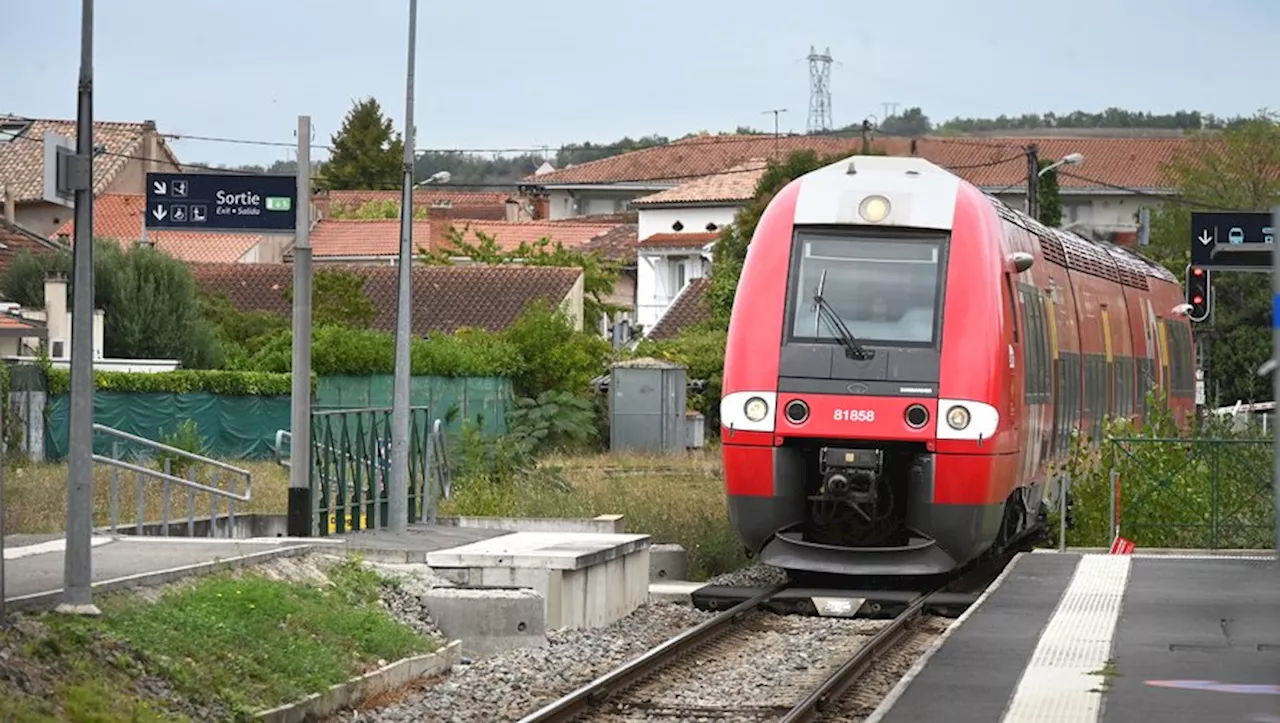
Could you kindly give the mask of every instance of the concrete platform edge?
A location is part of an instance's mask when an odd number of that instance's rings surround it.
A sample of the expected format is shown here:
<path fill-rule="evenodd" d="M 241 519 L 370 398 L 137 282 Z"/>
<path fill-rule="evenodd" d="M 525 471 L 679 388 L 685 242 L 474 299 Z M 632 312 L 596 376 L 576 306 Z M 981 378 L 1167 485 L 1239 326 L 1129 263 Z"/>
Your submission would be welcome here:
<path fill-rule="evenodd" d="M 434 653 L 403 659 L 361 676 L 354 677 L 345 682 L 333 685 L 323 692 L 310 695 L 295 702 L 257 713 L 253 719 L 267 723 L 299 723 L 319 717 L 331 715 L 344 708 L 356 705 L 371 697 L 406 684 L 413 680 L 446 671 L 461 661 L 460 641 L 455 640 Z"/>
<path fill-rule="evenodd" d="M 289 546 L 211 561 L 94 582 L 90 585 L 93 592 L 108 592 L 140 586 L 159 585 L 186 577 L 205 574 L 252 565 L 278 558 L 303 555 L 313 550 L 313 545 L 309 543 Z M 6 606 L 13 610 L 27 610 L 55 607 L 60 601 L 64 590 L 60 589 L 11 598 L 5 601 Z"/>
<path fill-rule="evenodd" d="M 1033 553 L 1019 552 L 969 608 L 962 613 L 917 660 L 903 675 L 895 685 L 866 719 L 863 723 L 879 723 L 892 708 L 920 673 L 928 664 L 933 655 L 942 647 L 956 630 L 967 621 L 1002 584 L 1015 568 L 1024 555 Z"/>

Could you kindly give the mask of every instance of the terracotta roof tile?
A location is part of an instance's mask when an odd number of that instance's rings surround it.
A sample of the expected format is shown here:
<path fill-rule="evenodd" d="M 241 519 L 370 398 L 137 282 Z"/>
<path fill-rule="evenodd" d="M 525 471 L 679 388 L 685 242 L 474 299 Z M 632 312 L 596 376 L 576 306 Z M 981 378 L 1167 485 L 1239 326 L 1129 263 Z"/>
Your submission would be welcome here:
<path fill-rule="evenodd" d="M 631 203 L 636 207 L 644 208 L 670 204 L 704 204 L 723 203 L 736 204 L 753 199 L 758 181 L 764 172 L 767 162 L 761 159 L 755 159 L 734 166 L 721 173 L 692 180 L 669 189 L 637 199 Z"/>
<path fill-rule="evenodd" d="M 8 182 L 18 202 L 38 201 L 43 198 L 43 160 L 44 156 L 43 139 L 45 132 L 52 132 L 69 139 L 74 143 L 76 139 L 76 124 L 74 120 L 26 119 L 32 121 L 20 137 L 13 139 L 0 139 L 0 182 Z M 107 152 L 94 158 L 94 194 L 103 192 L 119 172 L 131 159 L 127 157 L 139 155 L 145 132 L 144 124 L 139 123 L 96 121 L 94 125 L 94 145 L 105 146 Z M 12 116 L 0 115 L 0 124 L 17 123 L 25 119 Z M 167 145 L 160 145 L 175 165 L 178 161 Z"/>
<path fill-rule="evenodd" d="M 638 224 L 623 224 L 616 226 L 606 233 L 591 240 L 582 247 L 584 251 L 597 251 L 604 258 L 627 265 L 635 263 L 637 257 L 636 250 L 638 242 Z"/>
<path fill-rule="evenodd" d="M 66 250 L 62 245 L 50 240 L 44 239 L 20 226 L 8 223 L 0 217 L 0 276 L 7 272 L 15 258 L 25 251 L 35 253 L 44 253 L 53 252 L 60 249 Z"/>
<path fill-rule="evenodd" d="M 1025 163 L 1022 148 L 1033 142 L 1038 145 L 1040 158 L 1055 159 L 1077 151 L 1085 156 L 1083 165 L 1066 168 L 1059 175 L 1059 185 L 1064 189 L 1085 189 L 1105 187 L 1109 184 L 1142 189 L 1159 189 L 1164 187 L 1160 164 L 1170 161 L 1180 149 L 1191 149 L 1192 136 L 1155 138 L 1071 136 L 1026 137 L 983 137 L 877 137 L 873 142 L 874 149 L 903 157 L 914 154 L 946 167 L 980 187 L 1024 187 Z M 861 139 L 830 136 L 792 136 L 775 139 L 771 136 L 720 136 L 694 138 L 631 152 L 527 178 L 526 182 L 539 185 L 641 182 L 669 183 L 721 174 L 752 159 L 781 157 L 798 150 L 811 149 L 822 155 L 851 156 L 861 152 Z"/>
<path fill-rule="evenodd" d="M 396 220 L 383 220 L 325 219 L 316 223 L 311 230 L 309 237 L 313 258 L 336 257 L 395 257 L 399 255 L 400 233 L 400 222 Z M 413 250 L 416 255 L 423 248 L 434 248 L 432 228 L 440 226 L 440 222 L 414 221 L 412 234 Z M 285 256 L 291 256 L 291 250 Z"/>
<path fill-rule="evenodd" d="M 657 340 L 671 339 L 678 336 L 684 329 L 710 319 L 711 311 L 706 295 L 710 285 L 710 278 L 700 277 L 690 281 L 675 298 L 664 314 L 646 337 Z"/>
<path fill-rule="evenodd" d="M 412 329 L 419 336 L 434 332 L 451 333 L 462 327 L 473 327 L 496 331 L 508 328 L 532 300 L 545 299 L 558 303 L 568 295 L 582 273 L 581 268 L 478 266 L 416 266 L 413 271 Z M 289 264 L 192 264 L 191 269 L 196 282 L 208 292 L 225 294 L 234 305 L 244 311 L 264 311 L 289 318 L 292 308 L 284 295 L 292 284 L 293 266 Z M 319 272 L 336 268 L 365 276 L 364 290 L 379 311 L 371 327 L 389 332 L 395 329 L 398 269 L 392 266 L 326 264 Z"/>
<path fill-rule="evenodd" d="M 210 233 L 194 233 L 165 230 L 149 230 L 146 239 L 158 249 L 180 260 L 193 263 L 235 263 L 265 239 L 261 234 Z M 143 218 L 146 208 L 146 197 L 140 194 L 101 194 L 94 199 L 94 236 L 101 239 L 112 239 L 123 245 L 131 245 L 141 239 Z M 53 233 L 53 239 L 65 235 L 68 245 L 74 234 L 74 219 L 66 222 Z"/>
<path fill-rule="evenodd" d="M 448 225 L 464 233 L 464 239 L 471 243 L 478 243 L 477 231 L 492 236 L 504 251 L 514 250 L 524 242 L 533 243 L 545 237 L 561 243 L 567 248 L 578 248 L 615 228 L 618 224 L 550 222 L 543 221 L 519 222 L 456 219 L 451 221 L 415 221 L 413 228 L 414 253 L 423 248 L 439 252 L 447 242 L 445 232 Z M 360 256 L 393 257 L 399 254 L 400 224 L 398 220 L 372 220 L 324 219 L 311 229 L 310 241 L 314 258 Z"/>
<path fill-rule="evenodd" d="M 425 190 L 415 190 L 413 197 L 414 209 L 425 208 L 430 209 L 436 204 L 447 204 L 452 218 L 463 218 L 497 220 L 506 220 L 506 204 L 511 194 L 496 192 L 480 192 Z M 398 209 L 403 194 L 398 190 L 344 190 L 327 190 L 327 200 L 331 217 L 335 209 L 344 208 L 353 211 L 370 202 L 393 202 Z M 317 200 L 324 200 L 323 194 Z"/>
<path fill-rule="evenodd" d="M 568 249 L 581 248 L 590 241 L 609 232 L 619 224 L 612 223 L 586 223 L 563 220 L 557 221 L 502 222 L 458 220 L 453 222 L 453 227 L 464 233 L 464 239 L 471 243 L 478 242 L 477 232 L 492 236 L 501 248 L 509 251 L 517 248 L 523 243 L 535 243 L 544 238 L 549 238 L 553 244 L 558 242 Z"/>
<path fill-rule="evenodd" d="M 8 313 L 0 313 L 0 330 L 14 330 L 23 331 L 45 329 L 44 325 L 35 321 L 31 321 L 23 319 Z"/>
<path fill-rule="evenodd" d="M 666 232 L 653 234 L 639 242 L 638 247 L 643 248 L 700 248 L 717 240 L 721 236 L 719 232 Z"/>

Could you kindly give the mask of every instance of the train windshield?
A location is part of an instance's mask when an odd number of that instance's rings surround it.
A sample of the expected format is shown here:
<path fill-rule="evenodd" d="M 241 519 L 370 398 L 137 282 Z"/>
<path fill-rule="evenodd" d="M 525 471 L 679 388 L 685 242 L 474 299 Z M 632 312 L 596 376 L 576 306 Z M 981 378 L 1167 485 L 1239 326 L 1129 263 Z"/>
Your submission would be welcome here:
<path fill-rule="evenodd" d="M 934 346 L 942 261 L 942 240 L 937 237 L 895 237 L 889 234 L 852 236 L 843 234 L 818 232 L 799 232 L 792 268 L 791 338 L 797 341 L 838 340 L 835 328 L 823 319 L 814 296 L 823 298 L 859 343 L 919 346 Z"/>

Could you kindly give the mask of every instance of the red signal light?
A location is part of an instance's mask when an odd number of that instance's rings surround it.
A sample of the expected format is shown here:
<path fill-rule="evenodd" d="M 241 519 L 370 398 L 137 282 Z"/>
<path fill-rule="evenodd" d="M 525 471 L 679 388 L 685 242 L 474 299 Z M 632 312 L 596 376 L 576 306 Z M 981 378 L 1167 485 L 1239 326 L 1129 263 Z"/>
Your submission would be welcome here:
<path fill-rule="evenodd" d="M 1196 267 L 1198 268 L 1193 268 L 1192 272 L 1196 276 L 1203 276 L 1204 272 L 1204 270 L 1200 268 Z"/>
<path fill-rule="evenodd" d="M 1193 302 L 1196 306 L 1203 303 L 1203 297 L 1199 295 L 1197 295 L 1193 297 Z"/>

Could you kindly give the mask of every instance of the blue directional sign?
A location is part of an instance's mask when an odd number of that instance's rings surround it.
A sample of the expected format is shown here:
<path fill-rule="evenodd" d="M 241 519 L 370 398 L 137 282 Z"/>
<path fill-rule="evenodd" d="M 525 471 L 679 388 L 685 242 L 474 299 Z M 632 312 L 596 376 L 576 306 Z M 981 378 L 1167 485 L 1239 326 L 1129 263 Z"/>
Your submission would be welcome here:
<path fill-rule="evenodd" d="M 1271 265 L 1271 251 L 1275 234 L 1270 213 L 1258 212 L 1193 212 L 1191 226 L 1191 265 L 1208 269 L 1255 268 Z"/>
<path fill-rule="evenodd" d="M 297 182 L 295 175 L 258 175 L 226 173 L 147 173 L 146 229 L 178 229 L 192 231 L 227 231 L 292 232 L 296 230 Z"/>

